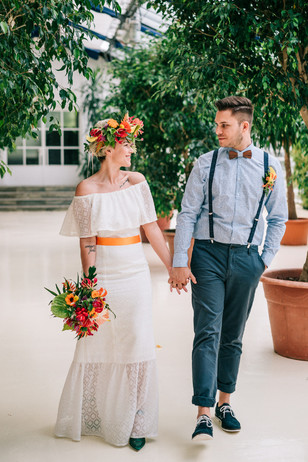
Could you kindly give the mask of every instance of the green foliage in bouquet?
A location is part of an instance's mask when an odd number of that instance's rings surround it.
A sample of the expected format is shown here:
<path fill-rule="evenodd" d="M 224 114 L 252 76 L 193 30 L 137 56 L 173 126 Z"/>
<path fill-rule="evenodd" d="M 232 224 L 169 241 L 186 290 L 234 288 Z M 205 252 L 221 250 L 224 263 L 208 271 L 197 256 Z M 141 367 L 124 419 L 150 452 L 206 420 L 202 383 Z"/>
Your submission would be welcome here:
<path fill-rule="evenodd" d="M 77 275 L 77 282 L 73 282 L 66 279 L 61 290 L 56 283 L 57 292 L 44 288 L 54 296 L 50 303 L 51 305 L 51 311 L 54 317 L 58 317 L 64 320 L 63 330 L 70 330 L 75 331 L 78 339 L 88 336 L 92 336 L 98 329 L 100 325 L 109 320 L 109 310 L 116 317 L 106 302 L 107 289 L 102 288 L 96 289 L 97 282 L 96 273 L 96 268 L 93 266 L 89 268 L 88 277 L 84 273 L 81 282 Z"/>

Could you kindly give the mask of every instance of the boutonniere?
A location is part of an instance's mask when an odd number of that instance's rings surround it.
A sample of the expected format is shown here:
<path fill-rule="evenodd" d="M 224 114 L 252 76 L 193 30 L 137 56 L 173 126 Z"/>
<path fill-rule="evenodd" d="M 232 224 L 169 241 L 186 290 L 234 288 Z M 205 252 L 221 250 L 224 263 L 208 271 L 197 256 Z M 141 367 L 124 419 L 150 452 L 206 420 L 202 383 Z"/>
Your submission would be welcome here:
<path fill-rule="evenodd" d="M 271 166 L 263 179 L 263 186 L 265 194 L 268 195 L 271 190 L 272 192 L 277 176 L 276 172 Z"/>

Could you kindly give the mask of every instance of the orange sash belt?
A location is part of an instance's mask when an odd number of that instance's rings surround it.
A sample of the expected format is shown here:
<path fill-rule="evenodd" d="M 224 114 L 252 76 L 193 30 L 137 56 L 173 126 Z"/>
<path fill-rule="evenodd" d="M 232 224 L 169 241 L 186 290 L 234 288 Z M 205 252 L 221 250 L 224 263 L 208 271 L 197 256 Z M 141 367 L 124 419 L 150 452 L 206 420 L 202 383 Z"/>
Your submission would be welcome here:
<path fill-rule="evenodd" d="M 134 244 L 141 242 L 140 235 L 134 235 L 136 236 L 122 237 L 115 238 L 109 237 L 97 237 L 96 240 L 96 244 L 98 245 L 113 246 L 127 245 Z"/>

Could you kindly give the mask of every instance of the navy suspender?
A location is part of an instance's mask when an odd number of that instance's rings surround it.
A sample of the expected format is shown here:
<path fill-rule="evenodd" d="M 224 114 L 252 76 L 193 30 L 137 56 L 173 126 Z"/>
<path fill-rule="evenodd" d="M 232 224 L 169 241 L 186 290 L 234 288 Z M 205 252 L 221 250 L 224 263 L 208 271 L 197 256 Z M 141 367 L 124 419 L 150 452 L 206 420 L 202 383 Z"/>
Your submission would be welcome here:
<path fill-rule="evenodd" d="M 252 242 L 255 232 L 259 219 L 260 214 L 262 207 L 263 202 L 265 195 L 265 190 L 263 187 L 263 192 L 260 200 L 258 209 L 255 217 L 253 223 L 247 243 L 248 243 L 247 247 L 249 248 Z M 268 176 L 267 175 L 268 169 L 268 153 L 264 151 L 264 177 Z"/>
<path fill-rule="evenodd" d="M 213 154 L 212 159 L 210 170 L 209 181 L 208 191 L 209 199 L 209 236 L 212 243 L 214 239 L 214 227 L 213 218 L 212 197 L 212 186 L 214 174 L 218 153 L 218 149 L 216 149 Z"/>
<path fill-rule="evenodd" d="M 209 236 L 212 243 L 214 242 L 214 230 L 213 209 L 212 186 L 215 169 L 218 155 L 218 149 L 216 149 L 213 154 L 210 170 L 209 179 L 208 193 L 209 199 Z M 247 243 L 247 247 L 249 248 L 252 242 L 255 232 L 261 211 L 263 202 L 265 195 L 265 191 L 263 187 L 263 192 L 261 197 L 256 215 L 254 219 L 253 223 Z M 268 153 L 264 151 L 264 177 L 266 177 L 268 170 Z"/>

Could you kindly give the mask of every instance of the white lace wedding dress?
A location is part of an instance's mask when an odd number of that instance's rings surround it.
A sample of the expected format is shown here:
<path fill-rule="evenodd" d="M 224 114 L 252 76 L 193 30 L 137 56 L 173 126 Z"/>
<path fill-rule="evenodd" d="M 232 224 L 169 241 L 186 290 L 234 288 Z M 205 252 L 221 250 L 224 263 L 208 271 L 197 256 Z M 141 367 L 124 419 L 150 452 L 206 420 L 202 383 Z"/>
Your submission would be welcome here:
<path fill-rule="evenodd" d="M 127 245 L 115 246 L 96 245 L 96 265 L 98 276 L 98 288 L 102 286 L 108 290 L 106 300 L 116 315 L 116 319 L 110 316 L 111 322 L 104 323 L 94 335 L 77 341 L 74 358 L 67 377 L 60 401 L 55 433 L 60 437 L 67 437 L 78 441 L 82 435 L 95 435 L 114 445 L 121 446 L 127 444 L 130 437 L 157 437 L 158 411 L 158 394 L 156 365 L 152 323 L 151 290 L 150 272 L 140 243 Z M 157 220 L 152 197 L 147 182 L 143 181 L 126 189 L 109 193 L 100 193 L 74 197 L 67 213 L 60 233 L 64 235 L 83 237 L 97 236 L 106 237 L 125 237 L 139 234 L 139 226 Z"/>

